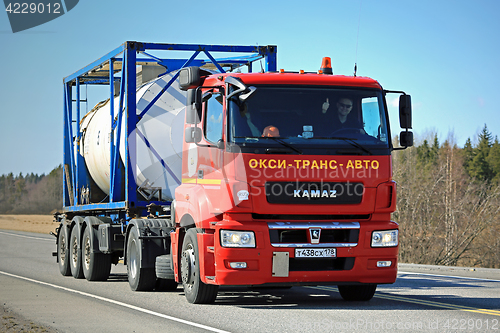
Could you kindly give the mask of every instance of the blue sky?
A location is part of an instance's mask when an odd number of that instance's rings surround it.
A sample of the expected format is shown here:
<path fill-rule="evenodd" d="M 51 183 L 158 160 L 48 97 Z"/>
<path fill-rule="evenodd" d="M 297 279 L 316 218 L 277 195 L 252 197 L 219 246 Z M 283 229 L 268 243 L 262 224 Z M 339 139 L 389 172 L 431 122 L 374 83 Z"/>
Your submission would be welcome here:
<path fill-rule="evenodd" d="M 151 42 L 207 44 L 258 45 L 278 45 L 278 69 L 318 71 L 323 56 L 331 56 L 335 74 L 352 75 L 355 60 L 358 65 L 358 75 L 371 77 L 379 81 L 385 89 L 403 90 L 412 95 L 413 107 L 413 129 L 419 139 L 435 131 L 443 142 L 452 131 L 456 144 L 462 147 L 468 137 L 473 139 L 486 123 L 492 134 L 500 136 L 499 107 L 497 103 L 500 92 L 500 39 L 499 0 L 454 1 L 423 0 L 415 1 L 387 0 L 271 1 L 256 0 L 242 6 L 234 1 L 218 1 L 211 5 L 208 1 L 191 0 L 188 7 L 181 1 L 81 0 L 75 8 L 57 19 L 26 31 L 13 34 L 5 12 L 0 13 L 0 173 L 47 173 L 62 162 L 62 120 L 63 92 L 62 79 L 112 50 L 127 40 Z M 393 128 L 397 123 L 396 113 L 391 109 Z"/>

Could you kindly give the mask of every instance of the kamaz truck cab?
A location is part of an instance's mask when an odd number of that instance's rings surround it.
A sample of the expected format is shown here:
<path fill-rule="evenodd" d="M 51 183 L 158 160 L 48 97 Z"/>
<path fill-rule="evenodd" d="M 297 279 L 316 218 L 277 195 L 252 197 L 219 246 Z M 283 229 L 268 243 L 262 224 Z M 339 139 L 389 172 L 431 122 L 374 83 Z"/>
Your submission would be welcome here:
<path fill-rule="evenodd" d="M 398 225 L 389 218 L 396 206 L 396 187 L 392 177 L 391 154 L 393 148 L 384 91 L 377 81 L 369 78 L 298 72 L 239 73 L 211 74 L 195 67 L 181 69 L 179 80 L 181 89 L 188 90 L 185 131 L 182 184 L 176 189 L 174 207 L 176 228 L 172 235 L 172 257 L 176 280 L 183 283 L 188 300 L 197 304 L 214 301 L 218 285 L 260 285 L 283 286 L 337 284 L 341 295 L 347 300 L 367 300 L 373 297 L 377 284 L 394 283 L 397 273 Z M 410 96 L 396 91 L 401 94 L 400 103 L 401 139 L 401 145 L 405 147 L 412 145 Z"/>

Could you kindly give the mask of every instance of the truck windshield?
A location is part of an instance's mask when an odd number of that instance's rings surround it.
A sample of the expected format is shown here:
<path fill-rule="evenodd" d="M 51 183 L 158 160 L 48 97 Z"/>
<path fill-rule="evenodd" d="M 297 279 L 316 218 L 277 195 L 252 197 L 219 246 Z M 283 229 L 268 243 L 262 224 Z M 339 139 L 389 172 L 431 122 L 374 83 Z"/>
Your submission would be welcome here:
<path fill-rule="evenodd" d="M 243 103 L 237 98 L 232 98 L 229 102 L 229 140 L 237 145 L 257 147 L 263 145 L 290 145 L 300 150 L 307 148 L 329 149 L 334 148 L 349 148 L 356 150 L 361 154 L 381 153 L 374 151 L 380 149 L 385 150 L 389 149 L 389 135 L 382 92 L 374 89 L 335 89 L 322 87 L 286 86 L 256 86 L 256 90 L 252 96 Z M 268 140 L 272 137 L 280 140 Z"/>

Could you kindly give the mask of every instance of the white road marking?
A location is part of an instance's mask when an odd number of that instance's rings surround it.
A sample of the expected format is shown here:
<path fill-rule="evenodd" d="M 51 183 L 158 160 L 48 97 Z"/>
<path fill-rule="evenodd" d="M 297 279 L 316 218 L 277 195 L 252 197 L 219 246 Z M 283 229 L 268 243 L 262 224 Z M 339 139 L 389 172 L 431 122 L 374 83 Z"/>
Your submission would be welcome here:
<path fill-rule="evenodd" d="M 500 280 L 490 279 L 478 278 L 468 277 L 458 276 L 444 275 L 432 274 L 424 273 L 412 272 L 408 272 L 398 271 L 398 274 L 420 275 L 426 276 L 437 277 L 447 278 L 464 279 L 475 280 L 489 282 L 500 282 Z"/>
<path fill-rule="evenodd" d="M 200 328 L 208 331 L 220 333 L 229 333 L 229 332 L 201 324 L 196 323 L 185 320 L 156 312 L 121 302 L 103 297 L 72 289 L 40 281 L 25 277 L 12 274 L 6 272 L 0 271 L 0 274 L 20 279 L 27 281 L 54 288 L 81 295 L 99 300 L 105 302 L 117 305 L 137 311 L 152 315 L 158 317 L 177 322 L 188 325 L 194 327 Z"/>
<path fill-rule="evenodd" d="M 35 237 L 22 235 L 17 234 L 13 233 L 9 233 L 0 231 L 0 234 L 3 234 L 11 236 L 15 236 L 25 238 L 40 240 L 49 241 L 54 242 L 55 241 L 55 237 L 54 239 L 48 238 Z"/>

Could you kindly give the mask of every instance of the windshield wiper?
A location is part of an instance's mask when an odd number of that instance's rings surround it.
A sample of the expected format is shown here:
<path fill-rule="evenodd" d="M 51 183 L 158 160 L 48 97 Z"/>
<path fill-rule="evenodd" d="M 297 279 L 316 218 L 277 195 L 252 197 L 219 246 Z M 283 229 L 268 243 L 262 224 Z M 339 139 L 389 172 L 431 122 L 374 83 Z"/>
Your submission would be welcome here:
<path fill-rule="evenodd" d="M 373 155 L 373 153 L 369 150 L 354 140 L 356 140 L 355 138 L 339 137 L 314 137 L 314 139 L 329 140 L 333 139 L 336 140 L 342 140 L 349 143 L 353 146 L 361 150 L 370 155 Z"/>
<path fill-rule="evenodd" d="M 292 150 L 299 154 L 303 154 L 302 151 L 290 144 L 286 142 L 279 138 L 275 137 L 260 137 L 266 139 L 271 139 Z M 271 148 L 269 148 L 265 151 L 273 152 Z"/>
<path fill-rule="evenodd" d="M 344 137 L 332 137 L 327 139 L 335 139 L 342 140 L 349 143 L 353 146 L 362 150 L 365 152 L 369 155 L 373 155 L 373 153 L 369 150 L 357 142 L 356 143 L 355 139 Z"/>

